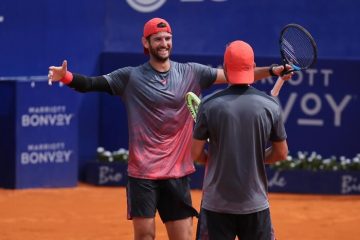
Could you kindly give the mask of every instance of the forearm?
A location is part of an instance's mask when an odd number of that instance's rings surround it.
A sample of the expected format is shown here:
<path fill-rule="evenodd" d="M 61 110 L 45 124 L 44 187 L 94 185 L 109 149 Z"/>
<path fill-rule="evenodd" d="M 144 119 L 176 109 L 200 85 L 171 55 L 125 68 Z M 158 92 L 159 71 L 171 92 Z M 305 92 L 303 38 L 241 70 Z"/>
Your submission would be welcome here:
<path fill-rule="evenodd" d="M 286 156 L 284 154 L 274 150 L 273 147 L 270 147 L 265 150 L 265 163 L 268 164 L 273 164 L 279 161 L 281 161 L 286 160 Z"/>
<path fill-rule="evenodd" d="M 271 76 L 269 71 L 270 67 L 268 66 L 266 67 L 256 67 L 254 71 L 254 79 L 255 81 L 263 79 L 268 77 Z"/>
<path fill-rule="evenodd" d="M 204 149 L 199 156 L 195 159 L 193 160 L 198 163 L 205 164 L 207 161 L 208 157 L 208 153 L 206 149 Z"/>
<path fill-rule="evenodd" d="M 205 151 L 204 146 L 206 141 L 202 140 L 193 139 L 192 143 L 191 154 L 192 158 L 194 162 L 203 163 L 205 163 L 207 160 L 208 155 L 206 149 Z"/>
<path fill-rule="evenodd" d="M 72 79 L 66 85 L 75 90 L 79 92 L 95 92 L 93 91 L 102 92 L 106 92 L 110 94 L 112 94 L 112 92 L 109 84 L 105 78 L 105 77 L 101 76 L 93 77 L 88 77 L 83 75 L 77 74 L 72 74 Z"/>

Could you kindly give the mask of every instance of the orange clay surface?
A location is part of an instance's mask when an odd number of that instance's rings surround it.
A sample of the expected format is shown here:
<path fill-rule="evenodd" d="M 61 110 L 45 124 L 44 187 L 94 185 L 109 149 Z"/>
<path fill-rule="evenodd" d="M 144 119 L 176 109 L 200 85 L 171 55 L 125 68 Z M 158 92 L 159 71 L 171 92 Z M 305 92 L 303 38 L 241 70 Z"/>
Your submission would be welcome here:
<path fill-rule="evenodd" d="M 132 222 L 126 219 L 126 196 L 124 187 L 96 187 L 80 183 L 76 188 L 12 190 L 0 189 L 0 240 L 128 240 L 132 239 Z M 360 196 L 330 196 L 308 195 L 278 194 L 273 193 L 269 194 L 272 218 L 278 240 L 360 240 Z M 167 239 L 165 228 L 157 216 L 156 221 L 156 239 Z M 199 209 L 201 193 L 199 190 L 192 190 L 192 196 L 195 207 Z M 194 219 L 194 234 L 197 221 Z"/>

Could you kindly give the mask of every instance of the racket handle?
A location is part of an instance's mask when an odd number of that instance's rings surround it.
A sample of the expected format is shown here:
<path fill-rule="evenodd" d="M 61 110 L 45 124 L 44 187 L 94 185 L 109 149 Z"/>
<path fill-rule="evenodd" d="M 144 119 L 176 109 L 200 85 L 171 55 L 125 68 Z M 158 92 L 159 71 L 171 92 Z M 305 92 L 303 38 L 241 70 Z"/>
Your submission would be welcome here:
<path fill-rule="evenodd" d="M 285 81 L 280 77 L 279 77 L 276 82 L 272 90 L 271 91 L 271 95 L 275 97 L 278 96 L 279 93 L 281 88 L 283 85 Z"/>

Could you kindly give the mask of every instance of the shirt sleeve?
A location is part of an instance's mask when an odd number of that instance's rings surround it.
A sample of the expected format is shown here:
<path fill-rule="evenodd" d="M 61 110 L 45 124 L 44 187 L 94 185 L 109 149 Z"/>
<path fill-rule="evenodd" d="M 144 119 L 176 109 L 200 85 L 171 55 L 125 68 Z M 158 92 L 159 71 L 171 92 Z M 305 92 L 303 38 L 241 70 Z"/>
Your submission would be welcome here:
<path fill-rule="evenodd" d="M 199 84 L 202 90 L 210 87 L 215 81 L 217 76 L 217 69 L 204 65 L 197 63 L 192 63 L 196 74 L 198 75 L 197 79 L 199 79 Z"/>
<path fill-rule="evenodd" d="M 287 137 L 287 136 L 284 124 L 283 117 L 282 113 L 281 112 L 279 108 L 277 112 L 276 113 L 274 121 L 273 119 L 273 124 L 271 133 L 270 137 L 270 141 L 282 141 L 286 139 Z"/>
<path fill-rule="evenodd" d="M 124 92 L 129 81 L 131 72 L 133 68 L 134 67 L 125 67 L 116 70 L 108 74 L 104 75 L 110 86 L 111 90 L 114 95 L 117 95 L 122 96 Z"/>

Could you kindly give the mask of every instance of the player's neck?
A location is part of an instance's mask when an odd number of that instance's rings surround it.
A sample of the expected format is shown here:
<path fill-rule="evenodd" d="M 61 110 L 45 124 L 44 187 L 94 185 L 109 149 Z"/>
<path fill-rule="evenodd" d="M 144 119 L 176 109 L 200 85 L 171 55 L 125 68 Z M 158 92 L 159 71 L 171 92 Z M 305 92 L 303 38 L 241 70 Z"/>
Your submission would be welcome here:
<path fill-rule="evenodd" d="M 154 59 L 150 59 L 150 64 L 156 71 L 161 72 L 165 72 L 169 71 L 170 67 L 170 61 L 169 59 L 165 60 L 167 61 L 161 62 Z"/>

